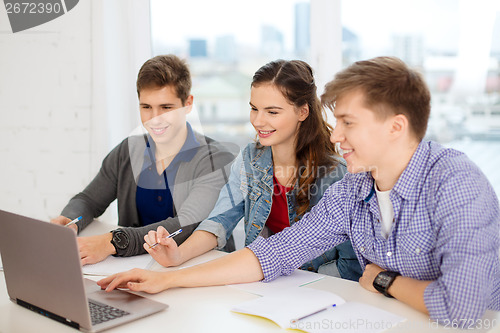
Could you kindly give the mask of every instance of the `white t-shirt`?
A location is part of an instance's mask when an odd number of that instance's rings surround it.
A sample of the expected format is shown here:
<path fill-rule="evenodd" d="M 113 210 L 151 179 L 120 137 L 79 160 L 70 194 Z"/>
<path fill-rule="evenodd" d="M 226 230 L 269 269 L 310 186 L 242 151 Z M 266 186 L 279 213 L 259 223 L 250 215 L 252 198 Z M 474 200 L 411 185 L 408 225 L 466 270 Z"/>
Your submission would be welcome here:
<path fill-rule="evenodd" d="M 379 206 L 381 217 L 381 225 L 382 235 L 387 239 L 389 234 L 391 230 L 394 219 L 394 212 L 391 200 L 390 199 L 390 194 L 391 190 L 385 191 L 379 191 L 377 186 L 375 183 L 375 188 Z"/>

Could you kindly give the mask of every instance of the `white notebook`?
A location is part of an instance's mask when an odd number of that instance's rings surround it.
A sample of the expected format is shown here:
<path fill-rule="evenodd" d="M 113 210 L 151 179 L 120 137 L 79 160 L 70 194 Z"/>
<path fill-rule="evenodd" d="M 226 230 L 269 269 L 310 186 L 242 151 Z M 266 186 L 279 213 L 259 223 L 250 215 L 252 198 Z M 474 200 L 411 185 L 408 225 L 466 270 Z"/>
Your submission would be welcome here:
<path fill-rule="evenodd" d="M 310 333 L 323 332 L 360 332 L 373 333 L 380 332 L 395 326 L 405 318 L 366 304 L 351 302 L 347 302 L 339 296 L 330 292 L 303 287 L 284 290 L 239 304 L 231 309 L 234 312 L 264 317 L 271 320 L 283 328 L 299 329 Z"/>

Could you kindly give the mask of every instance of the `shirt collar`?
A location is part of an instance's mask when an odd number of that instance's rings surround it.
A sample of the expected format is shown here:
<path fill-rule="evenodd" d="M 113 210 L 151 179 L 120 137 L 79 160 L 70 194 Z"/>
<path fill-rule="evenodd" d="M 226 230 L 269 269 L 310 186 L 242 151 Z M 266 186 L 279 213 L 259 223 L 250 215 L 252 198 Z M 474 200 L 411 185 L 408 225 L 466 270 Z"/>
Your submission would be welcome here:
<path fill-rule="evenodd" d="M 421 141 L 405 169 L 401 175 L 393 188 L 393 191 L 399 194 L 403 198 L 407 200 L 417 200 L 421 185 L 425 180 L 423 174 L 425 171 L 425 162 L 430 150 L 428 143 L 429 142 Z"/>
<path fill-rule="evenodd" d="M 428 154 L 429 148 L 425 141 L 420 142 L 420 143 L 407 166 L 399 178 L 392 190 L 406 200 L 417 200 L 420 186 L 416 186 L 417 184 L 426 181 L 422 175 L 424 171 L 423 165 L 425 158 Z M 359 179 L 362 184 L 358 193 L 358 200 L 367 202 L 372 198 L 375 193 L 374 185 L 374 180 L 370 172 L 367 172 L 359 174 L 353 176 Z"/>
<path fill-rule="evenodd" d="M 252 158 L 251 164 L 257 169 L 264 173 L 268 173 L 269 169 L 271 169 L 272 165 L 272 150 L 270 146 L 262 146 L 257 149 L 257 153 L 253 159 Z"/>
<path fill-rule="evenodd" d="M 352 176 L 359 179 L 361 185 L 357 197 L 359 201 L 363 200 L 367 202 L 372 198 L 375 192 L 374 187 L 374 180 L 372 177 L 370 172 L 363 172 L 365 173 L 356 174 L 352 174 Z"/>

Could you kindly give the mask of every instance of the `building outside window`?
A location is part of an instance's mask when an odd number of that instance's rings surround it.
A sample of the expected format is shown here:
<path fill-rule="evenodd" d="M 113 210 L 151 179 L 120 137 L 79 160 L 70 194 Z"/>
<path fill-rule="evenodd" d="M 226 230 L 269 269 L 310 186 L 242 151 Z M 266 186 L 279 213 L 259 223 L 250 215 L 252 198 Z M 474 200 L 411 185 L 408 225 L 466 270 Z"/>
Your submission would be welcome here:
<path fill-rule="evenodd" d="M 224 0 L 205 1 L 193 0 L 178 2 L 151 0 L 153 55 L 173 53 L 188 60 L 193 76 L 193 90 L 197 120 L 204 133 L 219 140 L 237 142 L 241 147 L 255 138 L 254 130 L 249 122 L 250 83 L 253 73 L 267 62 L 278 59 L 301 59 L 314 66 L 315 59 L 311 59 L 311 23 L 320 25 L 330 23 L 316 17 L 311 7 L 326 1 L 335 1 L 340 14 L 331 12 L 332 20 L 340 16 L 341 44 L 335 50 L 341 53 L 343 68 L 355 61 L 383 55 L 397 56 L 424 74 L 432 94 L 432 109 L 427 138 L 465 152 L 481 168 L 500 196 L 500 173 L 496 172 L 500 167 L 500 2 L 491 0 L 471 1 L 467 0 L 423 1 L 395 0 L 372 1 L 366 0 L 313 0 L 309 1 L 285 0 L 266 1 L 258 0 L 239 2 Z"/>

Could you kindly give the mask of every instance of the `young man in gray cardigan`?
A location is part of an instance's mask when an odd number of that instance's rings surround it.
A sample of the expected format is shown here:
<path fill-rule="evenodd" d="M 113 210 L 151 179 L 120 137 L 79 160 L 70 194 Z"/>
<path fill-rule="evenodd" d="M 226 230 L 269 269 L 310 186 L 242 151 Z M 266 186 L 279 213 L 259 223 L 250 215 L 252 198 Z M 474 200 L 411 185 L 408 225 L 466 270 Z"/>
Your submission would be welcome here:
<path fill-rule="evenodd" d="M 130 136 L 113 149 L 104 160 L 98 174 L 84 190 L 72 198 L 59 216 L 51 222 L 63 225 L 78 217 L 83 216 L 77 224 L 69 226 L 79 232 L 91 223 L 93 219 L 103 214 L 110 203 L 117 199 L 118 205 L 119 228 L 107 234 L 78 238 L 82 264 L 92 264 L 103 260 L 110 255 L 121 256 L 131 256 L 145 253 L 143 236 L 162 225 L 171 233 L 182 228 L 183 232 L 174 238 L 178 243 L 182 243 L 194 230 L 198 224 L 208 216 L 214 205 L 221 187 L 225 184 L 230 165 L 237 151 L 226 146 L 194 131 L 186 120 L 186 116 L 191 110 L 193 102 L 190 71 L 184 61 L 172 55 L 154 57 L 146 62 L 139 71 L 137 83 L 141 120 L 148 134 Z M 234 250 L 234 242 L 225 249 Z"/>

